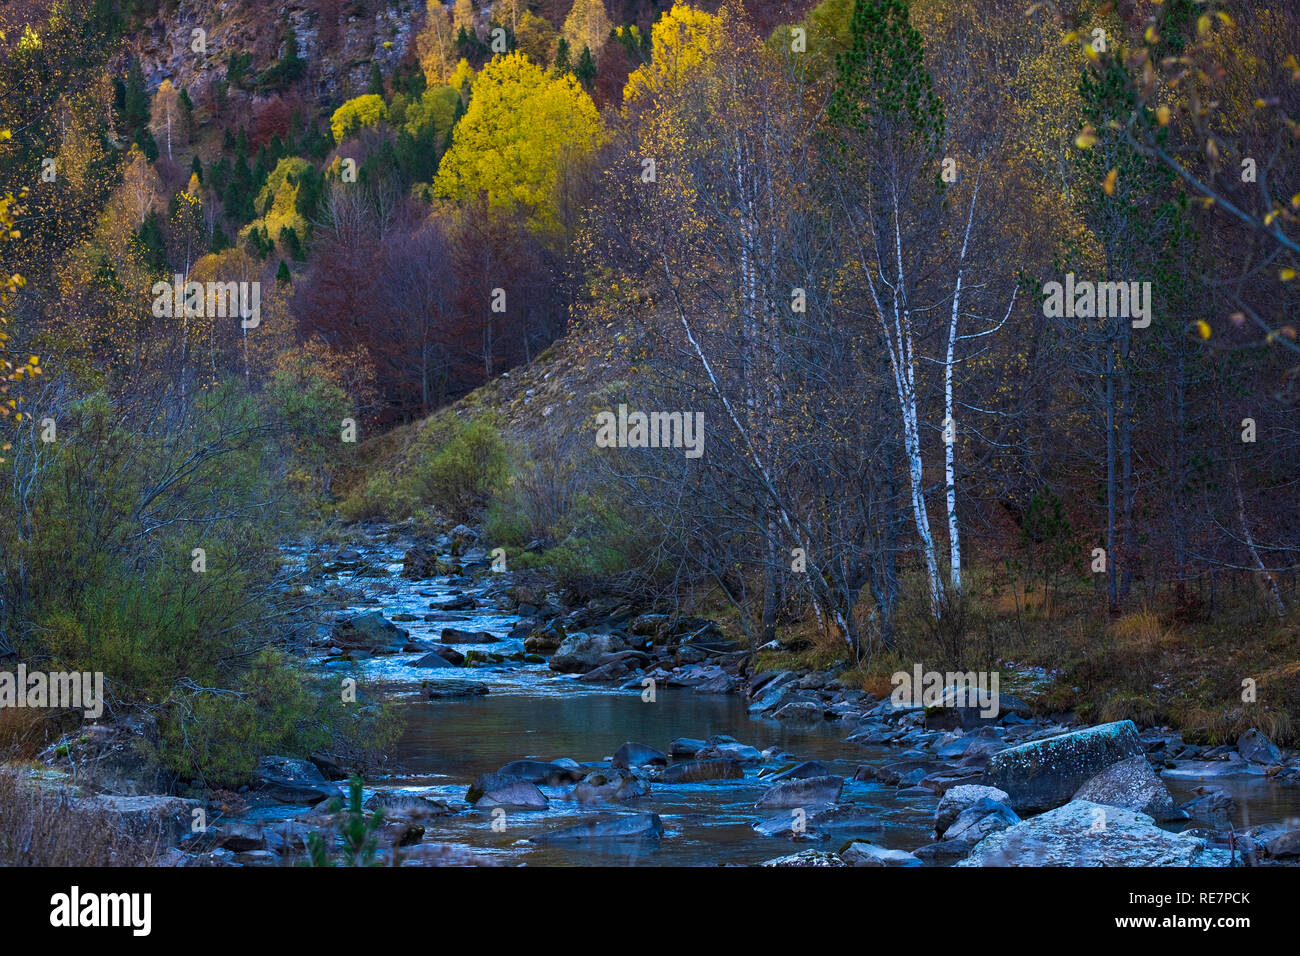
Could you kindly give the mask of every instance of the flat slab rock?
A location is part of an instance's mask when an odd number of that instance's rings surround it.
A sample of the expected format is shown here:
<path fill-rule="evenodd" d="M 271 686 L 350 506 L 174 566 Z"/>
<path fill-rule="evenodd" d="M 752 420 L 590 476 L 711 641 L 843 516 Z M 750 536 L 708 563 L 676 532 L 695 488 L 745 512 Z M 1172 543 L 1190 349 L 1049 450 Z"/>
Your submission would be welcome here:
<path fill-rule="evenodd" d="M 1228 851 L 1207 848 L 1202 838 L 1174 834 L 1159 828 L 1150 816 L 1135 811 L 1078 800 L 989 835 L 978 843 L 968 857 L 958 862 L 955 866 L 1096 866 L 1119 867 L 1147 866 L 1229 866 Z"/>

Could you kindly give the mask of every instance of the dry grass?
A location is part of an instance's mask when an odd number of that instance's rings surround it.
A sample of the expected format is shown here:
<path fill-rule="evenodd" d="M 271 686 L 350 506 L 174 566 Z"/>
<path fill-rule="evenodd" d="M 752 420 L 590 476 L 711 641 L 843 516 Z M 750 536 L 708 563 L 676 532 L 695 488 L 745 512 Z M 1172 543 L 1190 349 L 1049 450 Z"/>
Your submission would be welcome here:
<path fill-rule="evenodd" d="M 0 768 L 0 866 L 65 867 L 143 866 L 152 861 L 157 848 L 132 840 L 113 827 L 104 814 L 76 806 L 67 790 L 46 792 L 34 787 L 15 770 Z"/>

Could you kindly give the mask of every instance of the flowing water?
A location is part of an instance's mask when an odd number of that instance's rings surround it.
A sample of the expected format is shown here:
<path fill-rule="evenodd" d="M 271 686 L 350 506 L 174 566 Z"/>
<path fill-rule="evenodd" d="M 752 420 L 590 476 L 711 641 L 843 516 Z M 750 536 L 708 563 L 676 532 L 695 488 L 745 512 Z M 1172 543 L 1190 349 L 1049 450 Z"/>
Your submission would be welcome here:
<path fill-rule="evenodd" d="M 851 780 L 862 763 L 885 764 L 901 758 L 897 748 L 864 748 L 843 740 L 853 729 L 838 722 L 803 724 L 750 718 L 742 695 L 701 695 L 690 690 L 658 687 L 654 702 L 644 702 L 640 691 L 586 683 L 550 671 L 545 665 L 511 664 L 419 670 L 408 666 L 420 653 L 323 665 L 340 676 L 356 677 L 363 692 L 372 687 L 399 709 L 405 729 L 389 763 L 390 773 L 368 778 L 366 796 L 376 789 L 399 790 L 443 799 L 462 812 L 427 822 L 425 840 L 459 845 L 526 864 L 687 865 L 751 864 L 812 847 L 835 850 L 856 837 L 887 847 L 912 850 L 931 840 L 935 796 L 898 796 L 894 787 Z M 650 796 L 625 805 L 585 806 L 565 799 L 572 786 L 540 787 L 552 803 L 547 811 L 509 811 L 503 820 L 465 805 L 465 790 L 476 777 L 519 759 L 553 760 L 567 757 L 594 768 L 604 766 L 622 743 L 633 740 L 667 752 L 674 737 L 705 739 L 719 733 L 760 749 L 780 748 L 790 761 L 819 759 L 847 780 L 841 800 L 870 807 L 869 821 L 835 830 L 824 839 L 806 841 L 760 835 L 751 824 L 789 811 L 756 810 L 754 804 L 768 786 L 758 778 L 759 766 L 747 768 L 744 779 L 677 785 L 652 783 Z M 443 626 L 505 636 L 519 618 L 494 609 L 454 612 L 430 611 L 430 607 L 459 594 L 457 581 L 441 578 L 413 583 L 400 578 L 400 551 L 380 553 L 390 576 L 366 583 L 372 597 L 343 613 L 382 610 L 386 617 L 413 615 L 418 620 L 398 622 L 417 641 L 437 644 Z M 530 837 L 608 814 L 646 812 L 659 813 L 666 833 L 658 845 L 565 848 L 528 842 Z M 1262 780 L 1218 781 L 1238 798 L 1237 826 L 1300 818 L 1300 793 Z M 420 691 L 423 682 L 470 679 L 486 684 L 490 693 L 480 697 L 426 701 Z M 452 645 L 462 653 L 477 650 L 507 655 L 523 649 L 520 640 L 483 645 Z M 1178 801 L 1189 800 L 1195 781 L 1169 781 Z"/>

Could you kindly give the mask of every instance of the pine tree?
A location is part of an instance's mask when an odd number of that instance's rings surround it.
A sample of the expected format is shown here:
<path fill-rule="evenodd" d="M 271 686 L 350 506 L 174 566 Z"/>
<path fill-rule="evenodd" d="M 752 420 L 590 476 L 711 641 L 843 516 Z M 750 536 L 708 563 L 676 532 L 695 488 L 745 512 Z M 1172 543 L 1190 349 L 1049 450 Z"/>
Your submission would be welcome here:
<path fill-rule="evenodd" d="M 596 75 L 596 65 L 589 46 L 584 45 L 574 71 L 576 77 L 589 92 Z"/>
<path fill-rule="evenodd" d="M 907 0 L 856 0 L 850 23 L 850 48 L 836 57 L 836 84 L 828 111 L 831 123 L 862 133 L 872 142 L 888 141 L 898 145 L 920 145 L 927 153 L 936 149 L 944 127 L 943 107 L 933 89 L 932 79 L 924 63 L 922 37 L 910 22 Z"/>

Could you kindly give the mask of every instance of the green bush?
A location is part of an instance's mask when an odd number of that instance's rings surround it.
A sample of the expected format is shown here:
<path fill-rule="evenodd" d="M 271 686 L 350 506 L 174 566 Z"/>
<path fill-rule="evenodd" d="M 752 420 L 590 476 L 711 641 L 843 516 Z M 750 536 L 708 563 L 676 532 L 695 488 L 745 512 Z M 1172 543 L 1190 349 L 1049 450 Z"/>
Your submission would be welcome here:
<path fill-rule="evenodd" d="M 467 521 L 476 518 L 489 501 L 506 488 L 510 478 L 510 462 L 507 447 L 493 420 L 485 416 L 466 420 L 455 418 L 430 430 L 431 434 L 419 439 L 414 465 L 401 477 L 400 488 L 419 503 L 437 507 L 454 520 Z"/>

